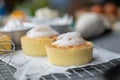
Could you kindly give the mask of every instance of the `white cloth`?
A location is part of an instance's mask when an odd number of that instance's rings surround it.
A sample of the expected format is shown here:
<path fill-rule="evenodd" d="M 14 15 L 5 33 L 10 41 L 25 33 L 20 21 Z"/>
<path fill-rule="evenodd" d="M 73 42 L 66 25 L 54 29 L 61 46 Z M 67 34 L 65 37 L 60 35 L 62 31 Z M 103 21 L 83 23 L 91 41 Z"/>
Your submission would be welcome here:
<path fill-rule="evenodd" d="M 10 63 L 12 65 L 16 67 L 17 69 L 16 73 L 15 74 L 15 78 L 17 78 L 17 80 L 24 80 L 26 79 L 26 75 L 28 75 L 29 73 L 29 75 L 37 73 L 35 74 L 37 74 L 36 76 L 36 77 L 40 77 L 40 76 L 52 73 L 66 73 L 65 70 L 70 68 L 81 67 L 79 66 L 73 66 L 65 67 L 57 66 L 50 64 L 47 58 L 48 57 L 33 57 L 27 56 L 23 54 L 22 50 L 20 50 L 16 51 L 16 52 Z M 109 61 L 109 60 L 117 58 L 120 58 L 120 55 L 114 53 L 100 48 L 98 47 L 96 48 L 95 46 L 93 53 L 93 58 L 94 58 L 92 62 L 88 64 L 84 65 L 81 66 L 83 66 L 97 64 Z M 2 60 L 4 61 L 8 61 L 8 59 L 6 58 L 4 59 Z M 37 72 L 38 73 L 40 74 L 38 76 Z M 2 57 L 1 55 L 0 58 Z"/>

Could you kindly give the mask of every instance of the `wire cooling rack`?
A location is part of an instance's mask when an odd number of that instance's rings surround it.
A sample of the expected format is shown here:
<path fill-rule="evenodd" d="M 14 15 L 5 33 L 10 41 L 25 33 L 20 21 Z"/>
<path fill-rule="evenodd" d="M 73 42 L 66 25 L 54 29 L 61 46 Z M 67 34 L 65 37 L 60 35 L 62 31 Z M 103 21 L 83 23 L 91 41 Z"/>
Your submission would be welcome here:
<path fill-rule="evenodd" d="M 111 60 L 108 62 L 100 64 L 94 65 L 84 67 L 72 68 L 65 71 L 69 73 L 70 74 L 58 74 L 58 73 L 47 75 L 42 76 L 38 78 L 37 78 L 32 75 L 28 75 L 27 78 L 28 76 L 28 80 L 104 80 L 102 76 L 103 74 L 104 73 L 111 68 L 116 66 L 120 64 L 120 57 L 119 59 L 115 59 Z"/>
<path fill-rule="evenodd" d="M 0 59 L 0 80 L 15 80 L 15 77 L 14 79 L 13 75 L 16 70 L 17 69 L 13 67 L 8 64 L 11 60 L 14 54 L 15 50 L 15 46 L 13 42 L 9 40 L 3 40 L 5 41 L 0 41 L 1 45 L 0 43 L 0 53 L 4 53 L 0 55 L 1 56 Z M 2 45 L 10 45 L 13 47 L 9 50 L 8 50 Z M 7 61 L 5 62 L 2 61 L 3 59 L 7 59 Z"/>
<path fill-rule="evenodd" d="M 1 67 L 2 66 L 1 68 L 0 66 L 0 76 L 0 80 L 15 80 L 14 76 L 13 78 L 14 73 L 16 70 L 17 69 L 12 66 L 8 65 L 7 63 L 0 60 L 0 65 Z M 3 68 L 3 65 L 4 64 L 7 64 L 5 65 L 4 66 Z"/>
<path fill-rule="evenodd" d="M 93 65 L 84 67 L 72 68 L 65 71 L 71 74 L 62 74 L 54 73 L 56 74 L 45 75 L 36 79 L 37 78 L 32 76 L 34 75 L 29 75 L 27 76 L 27 80 L 103 80 L 102 75 L 102 74 L 112 67 L 114 67 L 120 64 L 120 58 L 111 60 L 108 62 L 96 65 Z M 15 80 L 14 76 L 13 78 L 14 73 L 16 70 L 17 69 L 7 64 L 5 65 L 3 66 L 5 67 L 0 67 L 0 80 Z M 6 63 L 0 60 L 0 66 L 1 66 Z"/>

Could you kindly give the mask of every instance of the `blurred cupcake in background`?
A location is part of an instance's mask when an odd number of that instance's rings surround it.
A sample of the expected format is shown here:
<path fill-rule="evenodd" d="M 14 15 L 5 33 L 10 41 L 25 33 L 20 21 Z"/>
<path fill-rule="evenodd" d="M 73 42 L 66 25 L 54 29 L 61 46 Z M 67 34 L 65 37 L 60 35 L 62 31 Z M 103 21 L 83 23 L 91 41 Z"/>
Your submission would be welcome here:
<path fill-rule="evenodd" d="M 51 9 L 47 7 L 43 8 L 41 8 L 35 11 L 35 17 L 47 19 L 53 19 L 59 17 L 58 11 Z"/>
<path fill-rule="evenodd" d="M 108 3 L 106 3 L 104 7 L 104 11 L 105 11 L 104 17 L 109 21 L 111 25 L 113 30 L 116 30 L 114 28 L 116 24 L 116 22 L 120 21 L 120 18 L 117 5 L 113 4 L 115 3 L 110 2 Z M 118 23 L 117 22 L 117 24 L 118 24 Z"/>
<path fill-rule="evenodd" d="M 27 15 L 24 11 L 20 10 L 17 10 L 13 11 L 9 17 L 9 20 L 15 20 L 26 21 L 27 19 Z"/>
<path fill-rule="evenodd" d="M 5 53 L 9 53 L 7 51 L 11 50 L 12 46 L 11 41 L 11 37 L 2 33 L 0 33 L 0 55 Z"/>
<path fill-rule="evenodd" d="M 25 12 L 21 10 L 14 10 L 11 14 L 7 15 L 3 20 L 3 24 L 5 25 L 6 24 L 10 21 L 12 20 L 13 21 L 18 20 L 16 21 L 29 22 L 30 21 L 29 17 L 26 12 Z"/>
<path fill-rule="evenodd" d="M 93 4 L 95 5 L 91 6 L 90 11 L 98 14 L 103 14 L 104 12 L 103 5 L 96 3 L 98 4 Z"/>
<path fill-rule="evenodd" d="M 117 11 L 118 13 L 117 8 L 117 7 L 114 3 L 110 2 L 108 3 L 106 3 L 104 7 L 105 14 L 110 15 L 117 15 Z"/>
<path fill-rule="evenodd" d="M 46 24 L 50 26 L 54 29 L 60 33 L 64 33 L 70 31 L 70 26 L 72 23 L 73 19 L 70 15 L 66 14 L 61 17 L 59 15 L 58 11 L 56 10 L 51 9 L 47 7 L 43 8 L 41 8 L 35 11 L 35 16 L 32 20 L 33 23 L 40 24 Z"/>

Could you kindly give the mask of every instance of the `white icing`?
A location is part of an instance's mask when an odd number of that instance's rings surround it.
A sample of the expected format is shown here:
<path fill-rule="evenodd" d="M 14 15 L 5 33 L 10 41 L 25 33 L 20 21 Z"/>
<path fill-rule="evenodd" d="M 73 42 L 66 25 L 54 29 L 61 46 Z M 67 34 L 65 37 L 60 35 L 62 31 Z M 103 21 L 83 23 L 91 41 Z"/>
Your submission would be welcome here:
<path fill-rule="evenodd" d="M 24 22 L 22 22 L 19 20 L 10 20 L 12 21 L 8 21 L 6 25 L 4 27 L 0 29 L 0 31 L 5 31 L 5 32 L 9 31 L 7 32 L 11 31 L 15 31 L 27 29 L 31 28 L 33 26 L 27 25 L 29 24 L 25 25 L 24 26 Z"/>
<path fill-rule="evenodd" d="M 76 32 L 67 32 L 69 33 L 62 34 L 58 36 L 56 41 L 53 43 L 51 44 L 56 45 L 62 47 L 70 46 L 79 45 L 85 42 L 85 40 L 81 37 L 80 33 Z"/>
<path fill-rule="evenodd" d="M 27 32 L 27 36 L 31 38 L 36 38 L 43 37 L 52 36 L 60 34 L 54 30 L 50 27 L 45 25 L 40 25 L 36 27 L 35 27 L 29 31 Z"/>

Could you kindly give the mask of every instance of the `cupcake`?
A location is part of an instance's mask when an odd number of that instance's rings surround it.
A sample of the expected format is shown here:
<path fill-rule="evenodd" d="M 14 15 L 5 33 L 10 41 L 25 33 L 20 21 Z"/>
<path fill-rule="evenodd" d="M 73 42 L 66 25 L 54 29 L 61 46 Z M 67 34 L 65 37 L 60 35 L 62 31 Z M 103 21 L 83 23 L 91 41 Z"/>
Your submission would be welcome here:
<path fill-rule="evenodd" d="M 45 46 L 53 42 L 58 34 L 58 32 L 57 32 L 50 27 L 45 25 L 45 27 L 43 24 L 42 26 L 38 26 L 27 32 L 27 34 L 21 38 L 21 42 L 23 50 L 23 51 L 26 55 L 35 56 L 46 56 L 47 54 L 46 53 Z"/>
<path fill-rule="evenodd" d="M 11 42 L 11 38 L 8 36 L 4 34 L 0 33 L 0 54 L 2 54 L 6 52 L 7 51 L 11 50 L 12 47 Z"/>
<path fill-rule="evenodd" d="M 58 11 L 51 9 L 50 9 L 46 7 L 45 8 L 41 8 L 35 11 L 35 16 L 39 18 L 48 19 L 53 19 L 58 17 L 59 16 Z"/>
<path fill-rule="evenodd" d="M 11 20 L 15 20 L 26 21 L 27 17 L 26 13 L 20 10 L 15 10 L 15 12 L 14 10 L 10 16 L 8 21 Z"/>
<path fill-rule="evenodd" d="M 93 43 L 89 42 L 90 41 L 85 41 L 78 32 L 69 32 L 65 34 L 62 34 L 58 36 L 56 41 L 47 46 L 46 45 L 46 49 L 48 57 L 48 58 L 50 62 L 51 63 L 55 65 L 61 66 L 65 66 L 80 65 L 85 64 L 91 61 L 92 59 L 93 53 L 92 55 L 93 49 Z"/>

